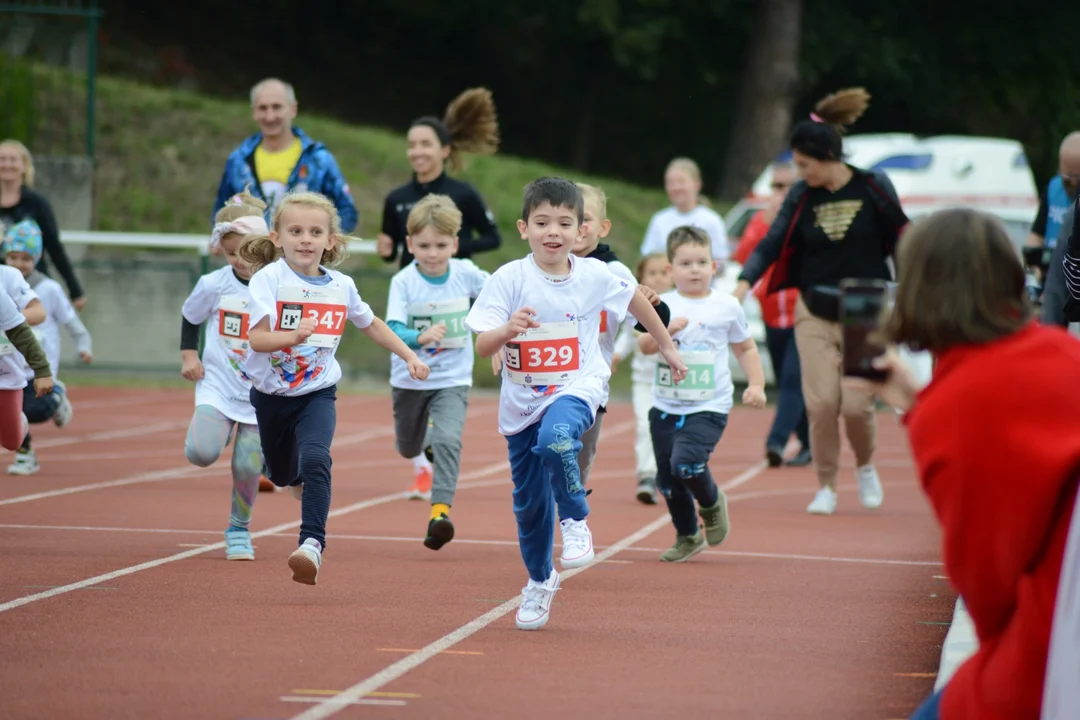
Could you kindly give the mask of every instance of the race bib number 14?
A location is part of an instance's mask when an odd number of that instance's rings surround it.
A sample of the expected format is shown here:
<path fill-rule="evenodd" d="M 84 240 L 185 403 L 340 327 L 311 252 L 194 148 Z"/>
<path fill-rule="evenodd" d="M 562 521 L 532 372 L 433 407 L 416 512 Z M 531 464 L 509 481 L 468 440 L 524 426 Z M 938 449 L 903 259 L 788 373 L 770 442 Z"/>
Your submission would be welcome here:
<path fill-rule="evenodd" d="M 507 379 L 517 384 L 530 385 L 566 385 L 580 374 L 580 346 L 577 321 L 544 323 L 539 328 L 531 329 L 505 344 L 505 370 Z"/>
<path fill-rule="evenodd" d="M 340 288 L 284 286 L 278 289 L 277 300 L 277 330 L 288 331 L 297 329 L 302 318 L 310 318 L 316 322 L 316 327 L 313 333 L 303 344 L 320 347 L 336 348 L 343 334 L 347 313 L 344 292 Z"/>
<path fill-rule="evenodd" d="M 657 363 L 655 381 L 656 395 L 662 398 L 686 401 L 704 401 L 713 398 L 716 389 L 714 355 L 712 351 L 684 351 L 679 353 L 679 357 L 687 367 L 687 375 L 680 384 L 675 385 L 671 368 L 662 359 Z"/>

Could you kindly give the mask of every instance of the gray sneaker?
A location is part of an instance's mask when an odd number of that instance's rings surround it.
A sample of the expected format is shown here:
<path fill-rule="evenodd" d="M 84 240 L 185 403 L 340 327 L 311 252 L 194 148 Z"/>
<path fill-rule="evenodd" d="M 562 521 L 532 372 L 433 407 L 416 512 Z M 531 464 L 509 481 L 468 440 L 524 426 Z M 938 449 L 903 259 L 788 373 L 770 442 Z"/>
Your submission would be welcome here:
<path fill-rule="evenodd" d="M 677 536 L 675 544 L 660 556 L 661 561 L 666 562 L 684 562 L 704 549 L 706 545 L 705 539 L 700 530 L 692 536 Z"/>
<path fill-rule="evenodd" d="M 656 505 L 658 501 L 656 487 L 655 479 L 650 477 L 644 477 L 639 480 L 636 491 L 636 497 L 639 502 L 648 505 Z"/>
<path fill-rule="evenodd" d="M 726 497 L 721 490 L 716 504 L 710 507 L 701 507 L 698 512 L 704 523 L 704 528 L 708 545 L 713 546 L 721 544 L 730 532 L 730 525 Z"/>

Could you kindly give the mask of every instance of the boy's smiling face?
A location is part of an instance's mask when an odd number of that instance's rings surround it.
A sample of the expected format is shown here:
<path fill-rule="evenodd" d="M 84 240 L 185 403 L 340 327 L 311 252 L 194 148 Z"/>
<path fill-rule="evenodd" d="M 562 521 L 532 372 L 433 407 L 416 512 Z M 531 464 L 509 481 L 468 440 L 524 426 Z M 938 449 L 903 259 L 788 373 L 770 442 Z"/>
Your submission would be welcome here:
<path fill-rule="evenodd" d="M 34 269 L 35 265 L 33 258 L 29 253 L 21 251 L 10 251 L 5 256 L 5 263 L 10 266 L 14 267 L 20 271 L 24 277 L 28 277 Z"/>
<path fill-rule="evenodd" d="M 569 270 L 568 255 L 582 234 L 582 226 L 578 221 L 578 213 L 576 209 L 564 206 L 555 207 L 546 201 L 541 203 L 530 211 L 528 221 L 518 220 L 518 228 L 522 238 L 528 240 L 535 262 L 542 270 L 555 274 L 566 274 Z"/>

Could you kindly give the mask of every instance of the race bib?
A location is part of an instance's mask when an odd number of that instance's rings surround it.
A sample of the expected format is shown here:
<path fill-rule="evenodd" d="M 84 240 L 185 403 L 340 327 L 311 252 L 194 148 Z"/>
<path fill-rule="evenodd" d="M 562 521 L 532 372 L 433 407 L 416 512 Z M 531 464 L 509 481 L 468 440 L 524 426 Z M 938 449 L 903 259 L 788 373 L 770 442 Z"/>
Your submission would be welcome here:
<path fill-rule="evenodd" d="M 564 385 L 576 378 L 580 369 L 580 346 L 577 321 L 544 323 L 538 328 L 530 329 L 505 345 L 505 375 L 511 382 L 524 385 Z"/>
<path fill-rule="evenodd" d="M 19 352 L 3 332 L 0 332 L 0 357 L 17 354 Z M 44 348 L 44 332 L 35 325 L 31 329 L 39 344 Z"/>
<path fill-rule="evenodd" d="M 316 321 L 316 327 L 313 334 L 302 344 L 319 347 L 336 348 L 343 334 L 347 313 L 344 291 L 338 288 L 318 287 L 282 286 L 277 292 L 277 330 L 288 331 L 297 329 L 302 318 L 310 318 Z"/>
<path fill-rule="evenodd" d="M 413 303 L 408 308 L 408 326 L 422 333 L 440 322 L 446 326 L 446 334 L 440 342 L 428 345 L 431 347 L 453 349 L 469 347 L 470 334 L 464 322 L 470 308 L 468 297 L 451 300 Z"/>
<path fill-rule="evenodd" d="M 679 357 L 687 367 L 687 375 L 680 384 L 675 385 L 671 368 L 661 359 L 657 364 L 655 372 L 655 384 L 657 396 L 666 399 L 686 401 L 702 401 L 711 399 L 715 395 L 716 386 L 714 356 L 713 351 L 684 351 L 679 353 Z"/>
<path fill-rule="evenodd" d="M 221 297 L 218 318 L 218 333 L 222 343 L 227 349 L 245 351 L 249 350 L 249 300 L 241 296 L 235 295 Z"/>

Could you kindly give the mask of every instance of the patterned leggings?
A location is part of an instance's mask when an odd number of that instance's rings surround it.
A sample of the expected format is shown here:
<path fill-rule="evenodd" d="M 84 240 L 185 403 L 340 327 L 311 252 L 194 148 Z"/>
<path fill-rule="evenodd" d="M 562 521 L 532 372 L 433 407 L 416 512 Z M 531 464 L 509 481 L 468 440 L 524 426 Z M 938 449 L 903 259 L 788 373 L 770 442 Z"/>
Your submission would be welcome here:
<path fill-rule="evenodd" d="M 257 493 L 263 465 L 259 433 L 256 425 L 236 423 L 210 405 L 198 405 L 190 423 L 185 445 L 185 454 L 190 463 L 200 467 L 208 467 L 217 461 L 232 436 L 235 427 L 235 438 L 232 459 L 233 486 L 230 519 L 230 527 L 247 529 L 250 524 L 252 509 Z"/>

